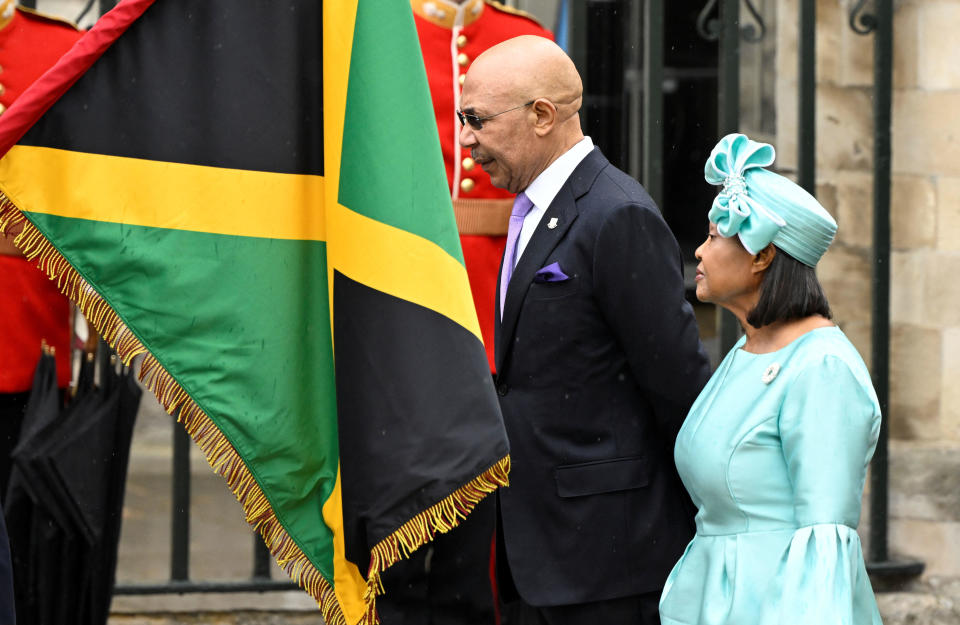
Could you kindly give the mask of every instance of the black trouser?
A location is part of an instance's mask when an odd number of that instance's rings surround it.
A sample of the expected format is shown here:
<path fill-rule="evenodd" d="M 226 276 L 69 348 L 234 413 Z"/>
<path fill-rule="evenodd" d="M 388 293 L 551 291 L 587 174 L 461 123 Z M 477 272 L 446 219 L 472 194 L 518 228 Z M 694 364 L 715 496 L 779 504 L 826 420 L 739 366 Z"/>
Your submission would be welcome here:
<path fill-rule="evenodd" d="M 493 625 L 495 621 L 494 598 L 490 576 L 490 560 L 496 510 L 494 496 L 487 495 L 459 526 L 447 533 L 437 535 L 434 540 L 413 553 L 410 558 L 397 562 L 381 575 L 385 593 L 377 598 L 377 609 L 382 625 Z"/>
<path fill-rule="evenodd" d="M 579 604 L 543 607 L 531 606 L 520 597 L 514 582 L 504 547 L 502 524 L 497 514 L 496 530 L 497 534 L 496 551 L 497 578 L 503 603 L 501 609 L 504 623 L 514 625 L 660 625 L 659 608 L 660 590 L 626 597 Z"/>
<path fill-rule="evenodd" d="M 0 501 L 5 500 L 12 464 L 11 454 L 18 441 L 26 406 L 30 395 L 29 391 L 20 393 L 0 393 Z"/>
<path fill-rule="evenodd" d="M 13 576 L 10 551 L 7 532 L 2 509 L 0 507 L 0 623 L 15 623 L 15 606 Z"/>
<path fill-rule="evenodd" d="M 512 625 L 660 625 L 658 607 L 661 591 L 627 597 L 581 604 L 562 606 L 538 607 L 528 605 L 520 599 L 506 604 L 506 612 Z"/>

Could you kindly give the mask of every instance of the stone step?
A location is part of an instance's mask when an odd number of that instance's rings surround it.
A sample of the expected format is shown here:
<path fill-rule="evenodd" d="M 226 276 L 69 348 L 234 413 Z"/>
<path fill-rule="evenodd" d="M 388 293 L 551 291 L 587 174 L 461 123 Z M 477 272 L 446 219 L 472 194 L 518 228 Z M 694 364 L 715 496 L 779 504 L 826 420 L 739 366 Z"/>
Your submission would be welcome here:
<path fill-rule="evenodd" d="M 129 614 L 111 615 L 107 625 L 323 625 L 323 621 L 318 614 L 311 614 L 291 612 L 272 612 L 239 610 L 241 611 L 207 612 L 196 612 L 188 614 L 175 613 Z"/>

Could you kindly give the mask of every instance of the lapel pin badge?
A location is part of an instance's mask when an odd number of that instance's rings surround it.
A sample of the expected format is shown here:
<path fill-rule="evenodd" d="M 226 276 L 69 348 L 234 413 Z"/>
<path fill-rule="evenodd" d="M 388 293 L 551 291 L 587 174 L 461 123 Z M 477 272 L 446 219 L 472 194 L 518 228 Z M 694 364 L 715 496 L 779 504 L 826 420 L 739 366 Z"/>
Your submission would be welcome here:
<path fill-rule="evenodd" d="M 554 229 L 557 227 L 558 223 L 558 218 L 556 217 L 552 217 L 549 221 L 547 225 L 548 229 Z"/>
<path fill-rule="evenodd" d="M 768 367 L 764 373 L 761 378 L 762 382 L 769 385 L 777 376 L 781 369 L 781 365 L 775 362 Z"/>

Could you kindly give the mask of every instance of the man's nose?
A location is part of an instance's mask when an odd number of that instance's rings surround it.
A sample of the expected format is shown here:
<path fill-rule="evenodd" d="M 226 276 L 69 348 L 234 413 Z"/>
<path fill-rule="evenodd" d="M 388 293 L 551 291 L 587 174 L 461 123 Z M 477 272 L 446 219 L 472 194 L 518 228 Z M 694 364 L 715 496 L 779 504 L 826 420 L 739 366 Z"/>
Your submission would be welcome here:
<path fill-rule="evenodd" d="M 463 124 L 459 133 L 459 141 L 462 147 L 469 148 L 476 144 L 476 136 L 469 124 Z"/>

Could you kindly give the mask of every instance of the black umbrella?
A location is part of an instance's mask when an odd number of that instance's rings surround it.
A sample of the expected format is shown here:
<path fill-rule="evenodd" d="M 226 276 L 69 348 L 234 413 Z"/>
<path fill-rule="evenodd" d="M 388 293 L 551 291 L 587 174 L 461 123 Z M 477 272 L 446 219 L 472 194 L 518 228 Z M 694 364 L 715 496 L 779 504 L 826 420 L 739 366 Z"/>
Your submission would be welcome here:
<path fill-rule="evenodd" d="M 29 620 L 19 619 L 29 625 L 57 625 L 68 622 L 70 607 L 79 600 L 78 581 L 84 577 L 85 571 L 82 560 L 81 528 L 71 514 L 70 497 L 53 474 L 49 455 L 69 436 L 70 428 L 75 427 L 74 417 L 85 408 L 96 405 L 96 395 L 93 384 L 94 366 L 92 359 L 87 359 L 81 366 L 76 393 L 67 409 L 62 410 L 57 402 L 55 414 L 38 413 L 25 415 L 23 434 L 13 453 L 14 470 L 11 475 L 10 492 L 25 490 L 32 506 L 28 539 L 26 541 L 27 559 L 15 559 L 15 578 L 21 591 L 18 595 L 18 613 L 24 611 L 33 617 Z"/>
<path fill-rule="evenodd" d="M 15 611 L 13 581 L 13 574 L 10 554 L 10 550 L 4 515 L 0 513 L 0 623 L 15 623 Z"/>
<path fill-rule="evenodd" d="M 142 390 L 130 368 L 125 368 L 117 381 L 117 391 L 119 395 L 118 410 L 118 419 L 114 452 L 114 465 L 108 490 L 109 497 L 99 561 L 100 573 L 97 578 L 103 582 L 100 588 L 91 594 L 94 600 L 92 604 L 93 615 L 92 624 L 106 624 L 114 586 L 121 529 L 123 507 L 130 454 L 135 422 L 142 396 Z"/>
<path fill-rule="evenodd" d="M 12 566 L 14 573 L 15 603 L 20 622 L 27 625 L 39 622 L 35 589 L 32 583 L 31 565 L 33 528 L 37 511 L 29 492 L 29 479 L 15 462 L 12 467 L 4 507 L 10 541 Z M 44 352 L 36 368 L 31 393 L 26 407 L 19 441 L 13 452 L 13 456 L 24 453 L 29 441 L 60 417 L 61 399 L 56 384 L 56 366 L 53 354 Z"/>
<path fill-rule="evenodd" d="M 105 345 L 101 343 L 100 387 L 94 387 L 94 361 L 92 357 L 84 361 L 76 394 L 64 411 L 52 415 L 39 409 L 25 417 L 25 434 L 14 453 L 15 480 L 12 476 L 10 493 L 23 502 L 22 491 L 31 505 L 28 538 L 24 539 L 26 558 L 20 556 L 21 570 L 14 570 L 25 581 L 18 593 L 18 601 L 24 604 L 26 618 L 21 617 L 21 623 L 41 625 L 102 625 L 106 623 L 113 585 L 123 497 L 132 431 L 141 391 L 127 369 L 120 373 L 108 359 Z M 45 402 L 48 411 L 53 403 Z"/>
<path fill-rule="evenodd" d="M 141 390 L 127 369 L 118 374 L 115 365 L 105 360 L 100 369 L 101 385 L 96 402 L 82 406 L 70 418 L 70 434 L 51 450 L 49 457 L 53 474 L 70 500 L 70 509 L 87 545 L 83 555 L 84 579 L 78 581 L 82 589 L 81 600 L 73 605 L 83 611 L 77 622 L 96 624 L 106 623 L 114 580 L 129 451 Z"/>
<path fill-rule="evenodd" d="M 76 393 L 65 409 L 62 417 L 38 435 L 41 439 L 34 452 L 24 460 L 37 481 L 44 486 L 45 492 L 38 494 L 38 508 L 53 521 L 33 528 L 41 534 L 33 565 L 34 583 L 39 601 L 39 625 L 51 625 L 82 624 L 76 617 L 77 607 L 81 604 L 90 573 L 88 552 L 96 544 L 95 533 L 84 524 L 80 511 L 81 503 L 88 495 L 84 493 L 78 497 L 62 479 L 57 470 L 57 459 L 79 455 L 84 457 L 101 454 L 99 448 L 85 449 L 76 442 L 77 433 L 95 430 L 104 414 L 112 412 L 108 402 L 104 402 L 103 394 L 93 385 L 95 363 L 91 354 L 83 363 Z M 91 479 L 81 474 L 77 479 Z M 104 505 L 98 501 L 91 505 Z"/>

